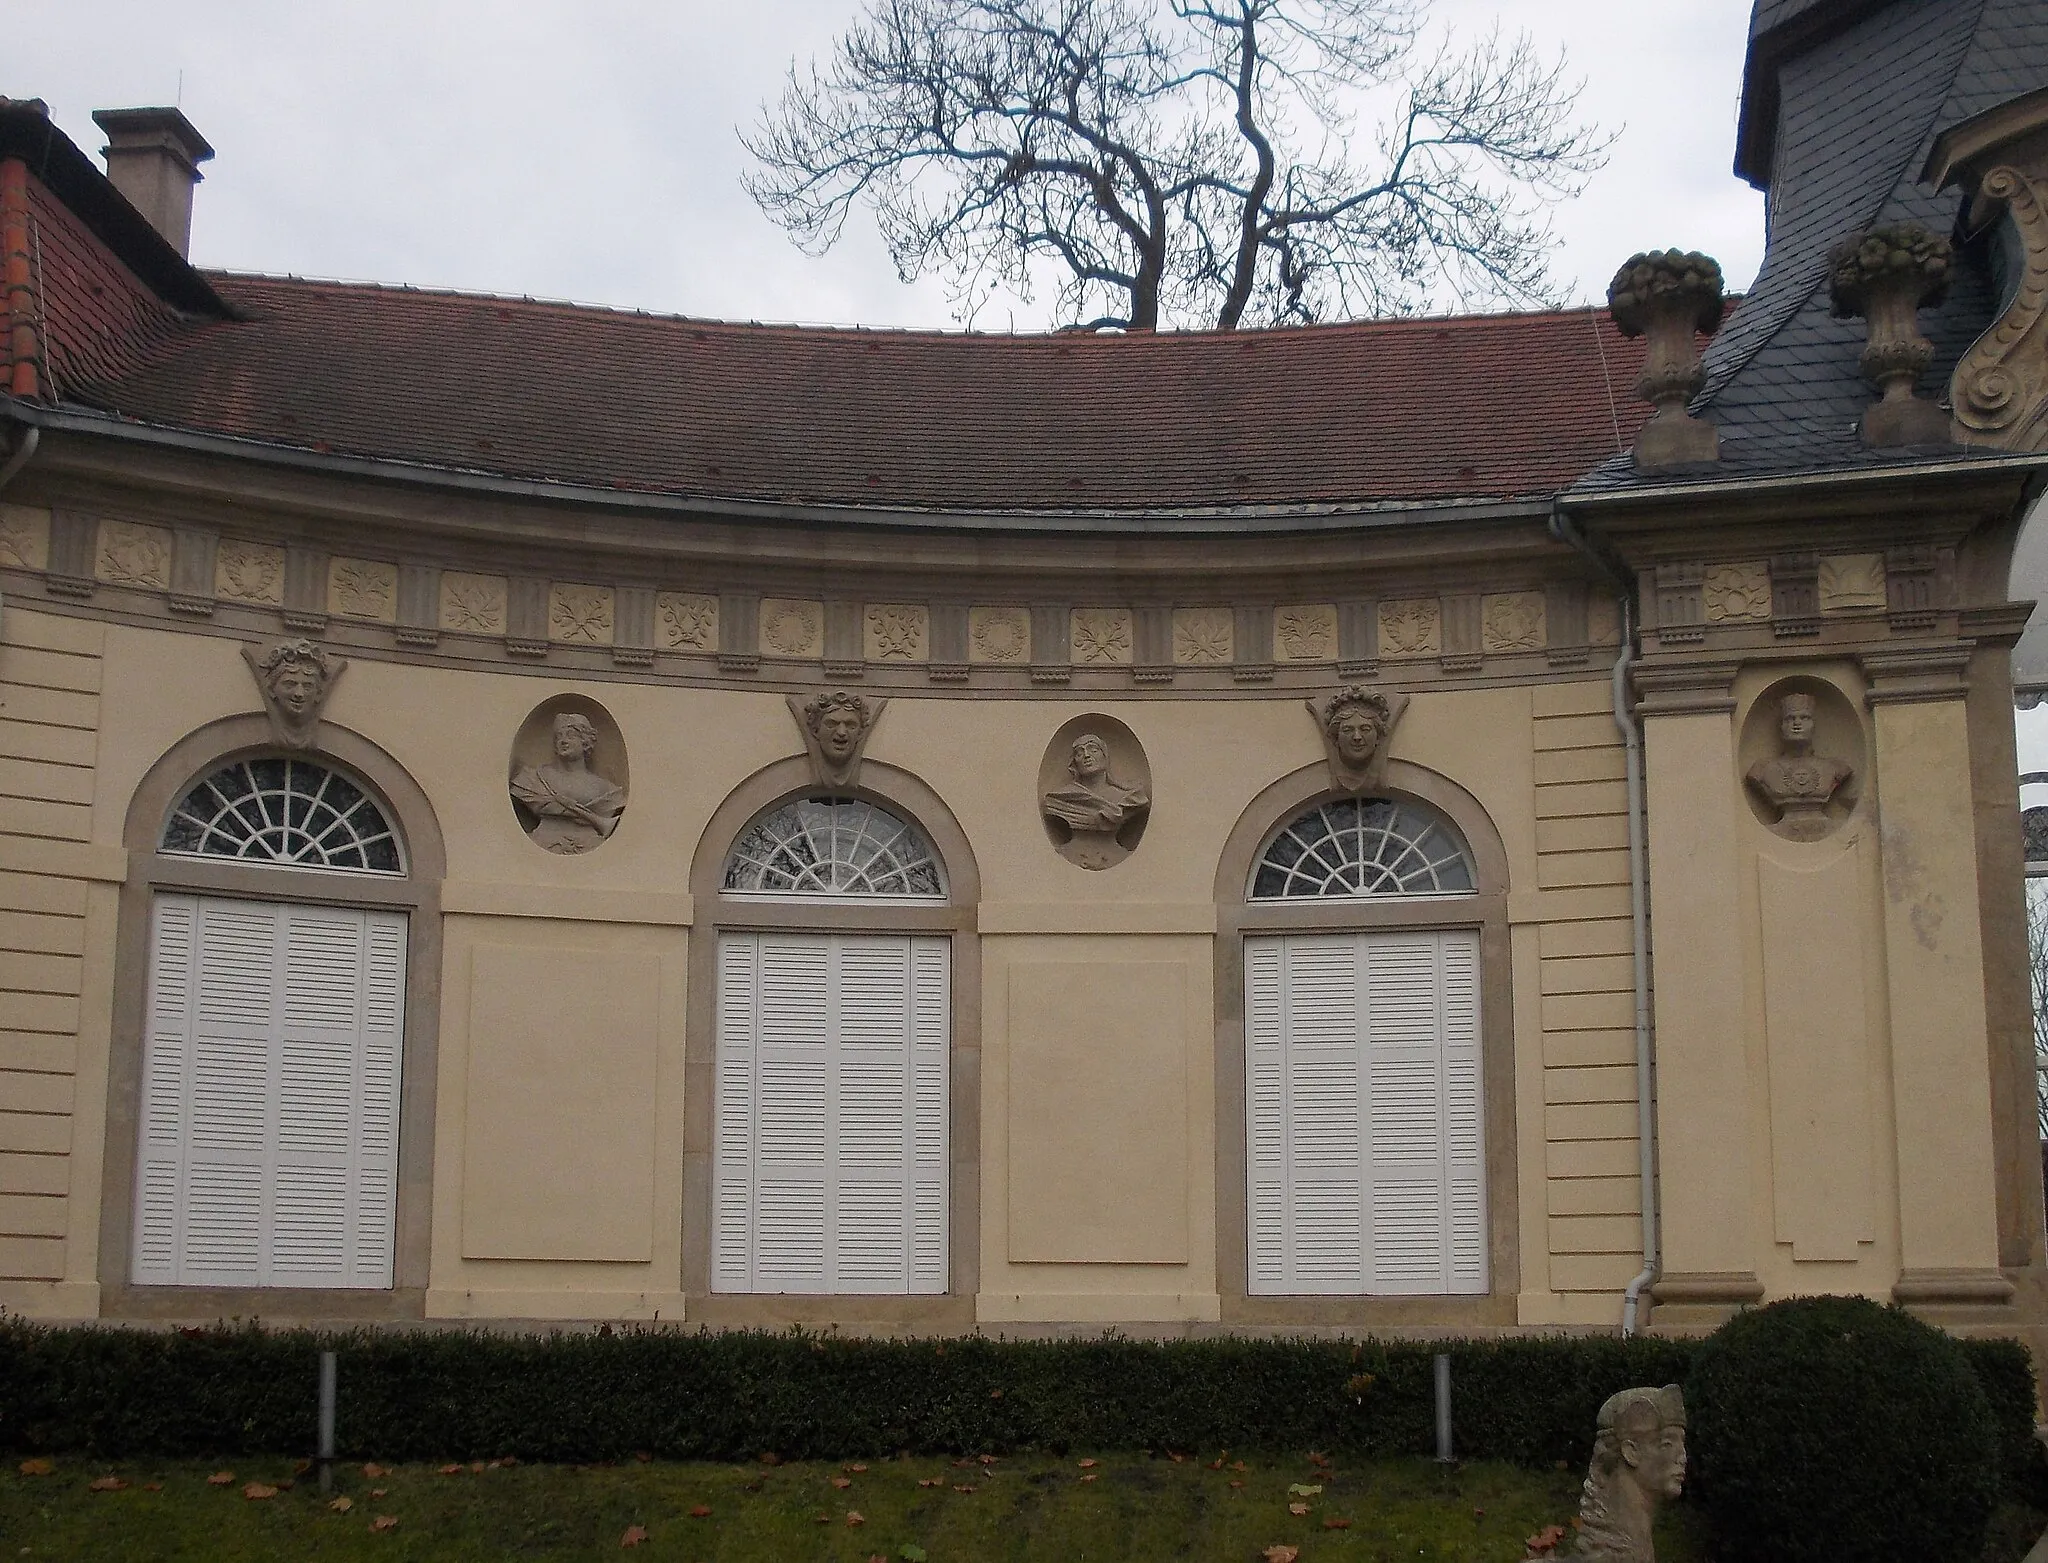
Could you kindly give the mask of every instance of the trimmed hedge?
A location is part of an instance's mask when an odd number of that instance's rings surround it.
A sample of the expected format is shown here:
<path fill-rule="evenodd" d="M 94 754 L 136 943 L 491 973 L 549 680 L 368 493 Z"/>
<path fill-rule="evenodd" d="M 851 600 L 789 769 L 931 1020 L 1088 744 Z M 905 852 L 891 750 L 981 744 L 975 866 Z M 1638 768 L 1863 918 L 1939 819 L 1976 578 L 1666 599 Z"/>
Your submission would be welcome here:
<path fill-rule="evenodd" d="M 0 1323 L 0 1450 L 81 1452 L 105 1457 L 310 1452 L 314 1435 L 317 1351 L 339 1351 L 338 1442 L 346 1456 L 394 1460 L 498 1458 L 590 1463 L 648 1452 L 665 1458 L 750 1459 L 767 1450 L 789 1458 L 1082 1449 L 1326 1449 L 1369 1458 L 1433 1452 L 1432 1356 L 1452 1354 L 1457 1453 L 1539 1467 L 1587 1460 L 1598 1406 L 1618 1388 L 1683 1380 L 1698 1343 L 1648 1338 L 1550 1337 L 1454 1342 L 1224 1338 L 1156 1343 L 1110 1336 L 1093 1340 L 875 1340 L 829 1335 L 643 1330 L 537 1336 L 430 1330 L 322 1334 L 243 1327 L 185 1331 Z M 2015 1476 L 2040 1463 L 2032 1437 L 2033 1377 L 2023 1346 L 1973 1342 L 1970 1356 L 1999 1412 Z"/>

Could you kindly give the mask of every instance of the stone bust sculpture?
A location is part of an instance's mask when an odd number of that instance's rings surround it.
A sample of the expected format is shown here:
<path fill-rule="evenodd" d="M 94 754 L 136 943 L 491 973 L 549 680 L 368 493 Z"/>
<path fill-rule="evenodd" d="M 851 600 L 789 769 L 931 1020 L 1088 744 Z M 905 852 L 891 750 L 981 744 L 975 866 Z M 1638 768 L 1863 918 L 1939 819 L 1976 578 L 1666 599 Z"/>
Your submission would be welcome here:
<path fill-rule="evenodd" d="M 276 739 L 283 746 L 295 749 L 312 748 L 316 742 L 319 722 L 327 700 L 347 663 L 328 653 L 307 639 L 279 642 L 262 651 L 245 645 L 242 653 L 257 682 Z"/>
<path fill-rule="evenodd" d="M 804 702 L 788 696 L 788 705 L 799 726 L 819 785 L 833 787 L 856 787 L 867 741 L 887 702 L 884 698 L 862 696 L 843 690 L 824 693 Z"/>
<path fill-rule="evenodd" d="M 1610 1397 L 1598 1412 L 1595 1448 L 1582 1492 L 1579 1536 L 1574 1557 L 1614 1563 L 1654 1563 L 1653 1526 L 1660 1503 L 1680 1496 L 1686 1471 L 1685 1410 L 1681 1388 L 1675 1384 L 1657 1388 L 1628 1388 Z"/>
<path fill-rule="evenodd" d="M 1757 762 L 1746 773 L 1747 782 L 1777 814 L 1775 833 L 1795 841 L 1816 841 L 1827 835 L 1834 826 L 1827 813 L 1829 803 L 1853 774 L 1853 768 L 1844 761 L 1814 753 L 1817 702 L 1811 694 L 1795 692 L 1784 695 L 1779 704 L 1781 751 L 1775 758 Z"/>
<path fill-rule="evenodd" d="M 572 711 L 556 714 L 552 726 L 553 760 L 516 771 L 510 783 L 513 798 L 538 818 L 528 835 L 536 844 L 555 854 L 581 854 L 598 845 L 614 831 L 625 802 L 624 791 L 590 768 L 590 756 L 598 741 L 597 729 L 589 717 Z"/>
<path fill-rule="evenodd" d="M 1072 833 L 1067 855 L 1086 868 L 1108 867 L 1124 855 L 1116 840 L 1117 833 L 1142 815 L 1149 807 L 1149 795 L 1143 787 L 1122 785 L 1111 775 L 1109 743 L 1095 732 L 1083 732 L 1073 739 L 1067 771 L 1071 781 L 1046 789 L 1040 804 L 1045 815 Z"/>
<path fill-rule="evenodd" d="M 1410 699 L 1405 695 L 1389 695 L 1353 685 L 1344 687 L 1329 696 L 1306 702 L 1322 734 L 1334 785 L 1341 791 L 1357 793 L 1383 785 L 1388 757 L 1388 739 Z"/>

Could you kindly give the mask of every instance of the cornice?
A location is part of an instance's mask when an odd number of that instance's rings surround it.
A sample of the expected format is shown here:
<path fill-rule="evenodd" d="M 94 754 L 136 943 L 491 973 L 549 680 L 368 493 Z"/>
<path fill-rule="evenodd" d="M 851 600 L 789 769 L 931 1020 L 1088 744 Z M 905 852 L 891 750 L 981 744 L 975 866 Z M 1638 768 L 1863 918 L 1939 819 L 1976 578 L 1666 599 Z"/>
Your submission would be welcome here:
<path fill-rule="evenodd" d="M 1865 702 L 1874 708 L 1882 705 L 1960 700 L 1969 693 L 1968 666 L 1974 646 L 1967 642 L 1865 650 L 1859 659 L 1870 683 Z"/>
<path fill-rule="evenodd" d="M 1733 685 L 1742 665 L 1734 659 L 1688 658 L 1667 660 L 1650 659 L 1637 663 L 1629 672 L 1637 694 L 1636 710 L 1641 717 L 1653 717 L 1728 713 L 1734 711 Z"/>

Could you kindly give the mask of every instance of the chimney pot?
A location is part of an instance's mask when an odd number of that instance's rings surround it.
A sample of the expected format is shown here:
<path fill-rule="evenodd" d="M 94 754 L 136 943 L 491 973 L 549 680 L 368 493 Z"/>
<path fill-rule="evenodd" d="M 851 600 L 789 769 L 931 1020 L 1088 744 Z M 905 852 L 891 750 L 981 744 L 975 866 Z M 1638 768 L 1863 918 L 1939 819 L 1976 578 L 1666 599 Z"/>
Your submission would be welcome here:
<path fill-rule="evenodd" d="M 197 165 L 214 157 L 214 150 L 176 107 L 96 110 L 92 117 L 109 138 L 103 152 L 110 182 L 182 256 L 188 254 L 194 188 L 202 178 Z"/>

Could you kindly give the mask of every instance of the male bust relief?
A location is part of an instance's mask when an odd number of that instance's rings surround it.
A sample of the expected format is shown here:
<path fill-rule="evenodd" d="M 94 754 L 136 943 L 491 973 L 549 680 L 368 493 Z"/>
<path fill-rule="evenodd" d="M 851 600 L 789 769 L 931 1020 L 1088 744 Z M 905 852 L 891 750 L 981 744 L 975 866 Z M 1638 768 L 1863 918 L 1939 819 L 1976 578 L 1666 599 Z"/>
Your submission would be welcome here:
<path fill-rule="evenodd" d="M 1815 753 L 1816 703 L 1813 695 L 1795 692 L 1785 695 L 1780 703 L 1781 754 L 1750 766 L 1746 781 L 1779 814 L 1773 829 L 1788 840 L 1818 841 L 1834 828 L 1827 811 L 1832 799 L 1853 774 L 1853 768 L 1844 761 Z"/>

